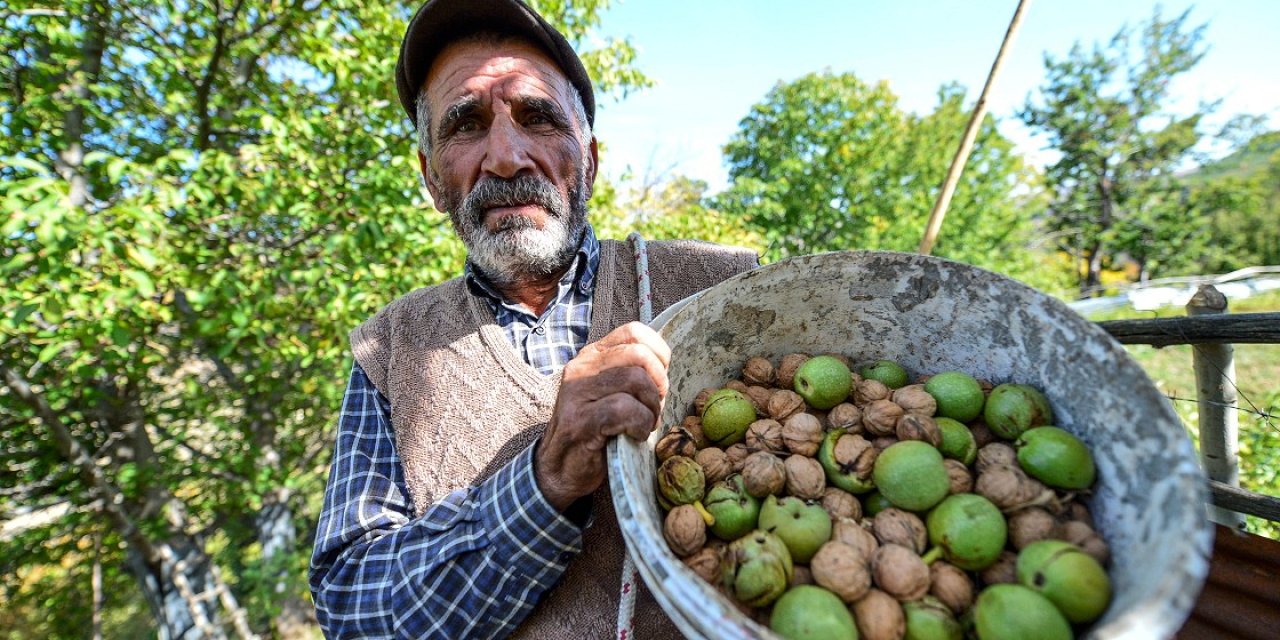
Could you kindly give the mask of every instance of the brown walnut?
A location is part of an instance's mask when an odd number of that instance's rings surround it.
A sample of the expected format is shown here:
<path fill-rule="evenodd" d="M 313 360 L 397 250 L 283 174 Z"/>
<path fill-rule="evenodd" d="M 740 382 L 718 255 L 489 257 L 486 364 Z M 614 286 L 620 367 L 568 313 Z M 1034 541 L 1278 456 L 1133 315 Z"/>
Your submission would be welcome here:
<path fill-rule="evenodd" d="M 1008 539 L 1014 548 L 1020 550 L 1033 543 L 1041 540 L 1058 538 L 1058 523 L 1054 516 L 1044 509 L 1035 507 L 1022 510 L 1012 514 L 1008 518 Z"/>
<path fill-rule="evenodd" d="M 825 488 L 822 498 L 822 505 L 834 522 L 840 518 L 860 519 L 862 514 L 861 502 L 852 494 L 839 488 L 830 486 Z"/>
<path fill-rule="evenodd" d="M 749 455 L 746 459 L 742 473 L 745 490 L 751 495 L 758 498 L 781 493 L 786 483 L 786 472 L 784 462 L 773 454 L 766 451 L 759 451 Z"/>
<path fill-rule="evenodd" d="M 908 548 L 918 555 L 923 553 L 928 543 L 928 536 L 925 524 L 919 517 L 912 513 L 893 507 L 882 510 L 872 518 L 872 532 L 881 545 L 894 544 Z"/>
<path fill-rule="evenodd" d="M 896 435 L 899 441 L 914 440 L 926 442 L 936 448 L 941 446 L 942 440 L 942 432 L 932 417 L 907 413 L 898 419 L 895 428 Z"/>
<path fill-rule="evenodd" d="M 900 640 L 904 637 L 906 628 L 905 613 L 900 604 L 894 597 L 878 589 L 873 588 L 861 599 L 855 603 L 852 608 L 856 624 L 861 638 L 865 640 Z"/>
<path fill-rule="evenodd" d="M 785 389 L 792 389 L 794 384 L 794 375 L 799 366 L 810 358 L 809 354 L 801 353 L 793 353 L 782 356 L 778 366 L 775 370 L 775 385 L 780 388 Z"/>
<path fill-rule="evenodd" d="M 874 535 L 866 526 L 851 518 L 841 518 L 833 521 L 832 534 L 831 539 L 839 541 L 851 546 L 860 551 L 864 557 L 870 558 L 879 545 Z"/>
<path fill-rule="evenodd" d="M 948 475 L 949 485 L 949 494 L 970 493 L 973 489 L 973 479 L 972 474 L 968 468 L 962 462 L 948 458 L 943 461 Z"/>
<path fill-rule="evenodd" d="M 666 433 L 655 445 L 655 455 L 660 463 L 673 456 L 693 457 L 698 449 L 692 434 L 682 427 L 675 427 Z"/>
<path fill-rule="evenodd" d="M 925 391 L 924 386 L 919 384 L 905 386 L 893 391 L 891 399 L 894 403 L 899 405 L 907 414 L 911 414 L 932 417 L 936 414 L 937 406 L 936 401 L 932 395 Z"/>
<path fill-rule="evenodd" d="M 683 559 L 684 563 L 692 569 L 703 580 L 713 585 L 718 585 L 721 577 L 721 559 L 722 553 L 720 549 L 707 545 L 691 555 Z"/>
<path fill-rule="evenodd" d="M 706 524 L 702 516 L 694 505 L 680 505 L 671 510 L 665 518 L 663 530 L 664 537 L 672 550 L 676 555 L 683 558 L 691 555 L 702 548 L 706 541 Z"/>
<path fill-rule="evenodd" d="M 808 500 L 816 500 L 822 497 L 825 486 L 825 473 L 820 463 L 814 458 L 798 454 L 793 454 L 784 461 L 786 480 L 786 491 L 790 495 Z"/>
<path fill-rule="evenodd" d="M 862 411 L 855 404 L 845 402 L 837 405 L 828 412 L 826 421 L 828 429 L 843 429 L 850 433 L 859 433 L 863 432 L 862 419 Z"/>
<path fill-rule="evenodd" d="M 775 370 L 770 360 L 761 356 L 756 356 L 748 359 L 744 365 L 742 371 L 742 377 L 743 381 L 750 385 L 758 385 L 766 387 L 773 385 L 775 378 Z"/>
<path fill-rule="evenodd" d="M 838 541 L 829 541 L 822 545 L 810 561 L 814 582 L 834 593 L 846 603 L 853 603 L 865 596 L 871 586 L 871 579 L 867 557 L 853 547 Z"/>
<path fill-rule="evenodd" d="M 786 448 L 794 453 L 806 456 L 815 456 L 820 446 L 824 432 L 822 425 L 819 419 L 808 413 L 799 413 L 788 418 L 782 426 L 781 435 Z"/>
<path fill-rule="evenodd" d="M 887 385 L 877 380 L 871 379 L 864 379 L 854 386 L 852 395 L 854 403 L 859 407 L 863 407 L 877 401 L 888 400 L 891 392 Z"/>
<path fill-rule="evenodd" d="M 746 431 L 745 440 L 747 447 L 753 450 L 765 450 L 777 453 L 785 450 L 782 432 L 783 428 L 781 423 L 773 419 L 765 418 L 751 423 Z"/>
<path fill-rule="evenodd" d="M 805 403 L 802 397 L 793 391 L 786 389 L 777 389 L 772 392 L 768 402 L 768 416 L 780 422 L 805 410 Z"/>
<path fill-rule="evenodd" d="M 867 403 L 863 408 L 862 422 L 866 431 L 875 436 L 896 436 L 896 426 L 898 421 L 904 414 L 903 409 L 888 399 L 881 399 Z"/>
<path fill-rule="evenodd" d="M 928 591 L 930 584 L 929 568 L 922 558 L 909 549 L 899 545 L 889 544 L 880 546 L 871 556 L 871 564 L 873 579 L 877 587 L 902 602 L 921 599 Z"/>
<path fill-rule="evenodd" d="M 957 616 L 970 608 L 974 602 L 974 583 L 967 573 L 954 565 L 941 561 L 935 561 L 930 567 L 931 581 L 930 594 L 937 598 Z"/>
<path fill-rule="evenodd" d="M 703 469 L 707 487 L 726 478 L 734 472 L 733 465 L 725 451 L 716 447 L 707 447 L 696 452 L 694 459 Z"/>

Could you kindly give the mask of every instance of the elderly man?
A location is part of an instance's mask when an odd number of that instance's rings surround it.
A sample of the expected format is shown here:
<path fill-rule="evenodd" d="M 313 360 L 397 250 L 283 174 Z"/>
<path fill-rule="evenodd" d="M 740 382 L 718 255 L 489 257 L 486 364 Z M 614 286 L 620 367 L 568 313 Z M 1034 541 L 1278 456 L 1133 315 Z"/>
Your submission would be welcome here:
<path fill-rule="evenodd" d="M 418 132 L 421 173 L 437 207 L 448 213 L 469 254 L 463 276 L 400 297 L 350 334 L 355 361 L 346 395 L 312 561 L 311 584 L 320 620 L 329 637 L 480 637 L 599 638 L 617 630 L 624 549 L 605 482 L 605 442 L 615 435 L 644 439 L 657 424 L 671 351 L 657 334 L 638 321 L 636 254 L 628 243 L 596 240 L 585 213 L 597 169 L 593 90 L 584 68 L 565 38 L 520 0 L 431 0 L 418 11 L 406 31 L 396 68 L 398 96 Z M 653 242 L 648 247 L 654 311 L 757 264 L 755 253 L 697 242 Z M 646 591 L 636 604 L 636 634 L 653 638 L 678 635 Z"/>

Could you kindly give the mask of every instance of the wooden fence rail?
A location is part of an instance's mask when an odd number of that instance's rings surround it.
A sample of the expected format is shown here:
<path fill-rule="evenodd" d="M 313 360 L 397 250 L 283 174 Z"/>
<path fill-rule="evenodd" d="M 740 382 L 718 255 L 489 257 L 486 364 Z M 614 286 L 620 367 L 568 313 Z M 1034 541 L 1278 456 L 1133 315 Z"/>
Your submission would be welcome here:
<path fill-rule="evenodd" d="M 1144 344 L 1159 347 L 1186 344 L 1204 346 L 1193 351 L 1197 373 L 1197 393 L 1201 406 L 1200 416 L 1201 456 L 1209 481 L 1210 498 L 1215 508 L 1213 520 L 1238 528 L 1242 526 L 1244 513 L 1280 523 L 1280 498 L 1241 489 L 1236 484 L 1235 376 L 1231 348 L 1234 344 L 1280 344 L 1280 313 L 1227 314 L 1225 298 L 1211 285 L 1204 285 L 1188 305 L 1188 317 L 1105 321 L 1097 324 L 1122 344 Z M 1219 303 L 1221 309 L 1208 309 Z"/>

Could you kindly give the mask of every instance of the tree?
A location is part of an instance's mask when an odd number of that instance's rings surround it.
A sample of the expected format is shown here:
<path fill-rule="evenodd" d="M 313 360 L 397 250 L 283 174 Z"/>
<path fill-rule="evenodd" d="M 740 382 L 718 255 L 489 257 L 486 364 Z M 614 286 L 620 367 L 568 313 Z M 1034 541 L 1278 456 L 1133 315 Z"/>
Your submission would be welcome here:
<path fill-rule="evenodd" d="M 768 240 L 770 259 L 805 253 L 849 249 L 916 250 L 945 173 L 968 119 L 962 88 L 953 85 L 940 88 L 936 110 L 923 116 L 904 112 L 886 83 L 868 85 L 852 74 L 826 71 L 775 86 L 760 104 L 755 105 L 725 149 L 733 185 L 715 200 L 716 207 L 744 220 Z M 1030 233 L 1029 220 L 1036 203 L 1034 177 L 988 118 L 984 123 L 954 197 L 936 249 L 938 255 L 1023 275 L 1032 275 L 1026 248 Z"/>
<path fill-rule="evenodd" d="M 1199 124 L 1212 107 L 1203 105 L 1192 114 L 1178 118 L 1166 112 L 1171 82 L 1197 64 L 1206 52 L 1202 44 L 1204 25 L 1188 28 L 1188 11 L 1171 20 L 1163 19 L 1158 8 L 1138 33 L 1123 27 L 1105 47 L 1096 44 L 1091 51 L 1076 43 L 1064 60 L 1045 55 L 1047 80 L 1041 88 L 1039 102 L 1030 99 L 1019 114 L 1024 123 L 1048 136 L 1049 146 L 1061 155 L 1046 171 L 1047 181 L 1056 196 L 1046 223 L 1049 230 L 1061 236 L 1060 248 L 1076 255 L 1087 266 L 1078 286 L 1083 293 L 1097 290 L 1104 265 L 1117 261 L 1125 254 L 1137 260 L 1144 275 L 1150 265 L 1178 260 L 1179 242 L 1187 239 L 1186 229 L 1197 228 L 1173 174 L 1200 139 Z"/>
<path fill-rule="evenodd" d="M 1228 157 L 1204 167 L 1188 178 L 1191 205 L 1209 221 L 1207 231 L 1212 249 L 1203 257 L 1200 267 L 1205 273 L 1222 273 L 1251 266 L 1280 264 L 1280 130 L 1257 135 Z"/>
<path fill-rule="evenodd" d="M 0 273 L 7 285 L 0 290 L 0 454 L 9 470 L 0 481 L 0 515 L 19 523 L 0 541 L 6 604 L 32 603 L 26 614 L 4 614 L 41 637 L 80 637 L 89 626 L 117 637 L 138 636 L 138 621 L 100 612 L 103 607 L 144 608 L 160 638 L 246 636 L 270 629 L 283 638 L 305 633 L 309 614 L 304 575 L 349 357 L 344 334 L 383 304 L 409 290 L 455 275 L 464 255 L 444 216 L 429 209 L 416 183 L 412 133 L 390 92 L 395 47 L 416 3 L 379 3 L 362 0 L 221 0 L 177 4 L 144 0 L 10 3 L 3 12 L 0 108 Z M 610 41 L 583 56 L 602 94 L 624 92 L 645 85 L 626 42 Z M 599 25 L 604 0 L 535 2 L 581 46 Z M 118 587 L 131 579 L 142 599 L 90 586 L 82 571 L 17 571 L 17 567 L 104 567 L 104 585 Z"/>

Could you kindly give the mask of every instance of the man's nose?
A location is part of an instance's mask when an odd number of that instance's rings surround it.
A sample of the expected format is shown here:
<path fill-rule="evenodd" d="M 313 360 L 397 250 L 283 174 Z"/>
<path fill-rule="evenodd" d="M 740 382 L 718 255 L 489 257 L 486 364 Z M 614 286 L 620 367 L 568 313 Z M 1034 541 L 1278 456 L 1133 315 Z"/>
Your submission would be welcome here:
<path fill-rule="evenodd" d="M 533 170 L 534 164 L 529 154 L 531 141 L 518 125 L 505 118 L 497 118 L 491 125 L 486 138 L 485 156 L 481 166 L 482 172 L 506 179 L 512 178 L 524 172 Z"/>

